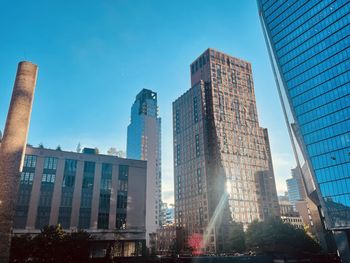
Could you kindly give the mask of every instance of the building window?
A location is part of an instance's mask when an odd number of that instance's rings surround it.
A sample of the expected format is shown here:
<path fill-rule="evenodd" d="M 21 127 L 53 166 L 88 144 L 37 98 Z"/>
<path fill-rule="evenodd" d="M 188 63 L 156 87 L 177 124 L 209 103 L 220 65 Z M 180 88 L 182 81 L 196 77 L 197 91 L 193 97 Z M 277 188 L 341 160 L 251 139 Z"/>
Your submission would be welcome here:
<path fill-rule="evenodd" d="M 117 198 L 117 209 L 126 209 L 127 207 L 127 192 L 122 191 L 118 191 Z"/>
<path fill-rule="evenodd" d="M 196 157 L 199 157 L 200 155 L 200 149 L 199 136 L 197 133 L 195 136 L 195 145 L 196 153 Z"/>
<path fill-rule="evenodd" d="M 80 208 L 79 219 L 79 229 L 89 229 L 90 225 L 91 213 L 91 208 Z"/>
<path fill-rule="evenodd" d="M 33 172 L 22 172 L 21 175 L 20 180 L 20 184 L 26 184 L 31 185 L 33 184 L 34 174 Z"/>
<path fill-rule="evenodd" d="M 72 160 L 66 159 L 65 162 L 64 174 L 62 187 L 74 187 L 75 181 L 76 172 L 77 166 L 77 160 Z"/>
<path fill-rule="evenodd" d="M 58 222 L 62 227 L 64 229 L 69 229 L 70 225 L 71 216 L 71 212 L 72 208 L 70 207 L 60 207 L 59 209 L 59 213 Z"/>
<path fill-rule="evenodd" d="M 124 213 L 117 213 L 116 218 L 116 229 L 126 229 L 126 214 Z"/>
<path fill-rule="evenodd" d="M 121 180 L 128 180 L 129 166 L 127 165 L 119 165 L 119 172 L 118 179 Z"/>
<path fill-rule="evenodd" d="M 82 187 L 84 188 L 91 189 L 93 188 L 94 180 L 95 166 L 95 162 L 90 162 L 86 161 L 85 163 L 84 161 L 84 167 L 83 182 Z"/>
<path fill-rule="evenodd" d="M 35 228 L 37 229 L 41 229 L 45 226 L 49 225 L 50 212 L 51 208 L 52 207 L 40 207 L 39 205 L 37 213 L 36 224 Z"/>
<path fill-rule="evenodd" d="M 34 168 L 35 168 L 36 164 L 37 157 L 33 155 L 25 155 L 23 167 Z"/>
<path fill-rule="evenodd" d="M 42 184 L 48 183 L 48 184 L 52 183 L 52 185 L 55 181 L 55 174 L 48 174 L 44 173 L 42 176 Z"/>
<path fill-rule="evenodd" d="M 198 121 L 198 104 L 197 97 L 194 97 L 193 101 L 194 117 L 194 122 L 197 123 Z"/>
<path fill-rule="evenodd" d="M 179 134 L 180 132 L 180 114 L 178 109 L 176 109 L 175 114 L 175 128 L 176 134 Z"/>
<path fill-rule="evenodd" d="M 57 158 L 53 157 L 45 157 L 44 164 L 44 169 L 56 170 L 57 168 Z"/>
<path fill-rule="evenodd" d="M 180 145 L 177 145 L 176 148 L 176 164 L 177 166 L 180 165 L 180 161 L 181 163 L 180 158 Z"/>
<path fill-rule="evenodd" d="M 101 212 L 103 213 L 100 212 L 98 215 L 98 229 L 108 229 L 109 225 L 109 213 L 105 213 Z"/>
<path fill-rule="evenodd" d="M 112 184 L 112 164 L 103 163 L 102 166 L 102 171 L 100 187 L 101 190 L 111 190 Z"/>

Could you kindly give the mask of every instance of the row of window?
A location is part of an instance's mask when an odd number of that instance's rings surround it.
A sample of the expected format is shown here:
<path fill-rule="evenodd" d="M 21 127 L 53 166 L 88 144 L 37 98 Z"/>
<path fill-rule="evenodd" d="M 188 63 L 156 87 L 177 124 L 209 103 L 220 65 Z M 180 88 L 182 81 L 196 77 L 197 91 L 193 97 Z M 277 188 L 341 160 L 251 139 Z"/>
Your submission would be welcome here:
<path fill-rule="evenodd" d="M 347 72 L 350 66 L 350 59 L 348 59 L 336 65 L 335 65 L 331 68 L 325 71 L 303 83 L 300 85 L 293 88 L 289 90 L 290 95 L 292 98 L 306 91 L 308 88 L 317 86 L 321 84 L 325 83 L 337 76 L 345 72 Z M 350 56 L 350 50 L 346 51 L 348 52 L 347 58 L 349 58 Z"/>
<path fill-rule="evenodd" d="M 342 28 L 342 29 L 335 32 L 323 41 L 315 45 L 306 51 L 301 53 L 296 57 L 281 66 L 282 72 L 286 75 L 287 79 L 290 74 L 292 76 L 300 73 L 300 68 L 307 68 L 306 65 L 311 64 L 317 64 L 323 60 L 323 59 L 334 55 L 337 51 L 341 50 L 346 47 L 349 40 L 349 31 L 350 25 L 346 25 L 348 26 Z M 302 63 L 308 63 L 305 65 Z"/>
<path fill-rule="evenodd" d="M 350 123 L 350 119 L 347 119 L 349 120 L 339 122 L 334 124 L 331 123 L 331 121 L 328 121 L 327 124 L 332 125 L 325 128 L 320 127 L 319 129 L 312 133 L 310 133 L 306 135 L 304 135 L 304 141 L 308 144 L 312 144 L 316 142 L 324 140 L 328 138 L 336 136 L 344 133 L 349 132 Z M 346 118 L 350 118 L 350 115 L 343 115 L 345 119 Z M 332 121 L 338 121 L 341 117 L 340 117 Z M 346 112 L 350 113 L 350 109 L 349 107 L 347 111 Z M 344 146 L 346 146 L 346 143 L 344 143 Z M 320 125 L 316 125 L 314 126 L 318 126 Z"/>
<path fill-rule="evenodd" d="M 325 197 L 325 198 L 334 196 L 339 195 L 350 194 L 350 178 L 346 178 L 346 179 L 339 180 L 330 182 L 320 183 L 320 189 L 323 197 Z M 349 206 L 349 210 L 350 208 L 350 199 L 347 200 L 342 202 L 342 206 L 343 205 Z"/>
<path fill-rule="evenodd" d="M 349 176 L 350 167 L 350 163 L 348 162 L 349 163 L 345 163 L 334 166 L 327 167 L 322 169 L 319 169 L 315 171 L 316 177 L 318 182 L 321 183 L 333 180 L 336 180 L 344 178 L 348 178 Z"/>
<path fill-rule="evenodd" d="M 311 86 L 307 88 L 302 92 L 296 96 L 292 98 L 291 98 L 293 106 L 296 107 L 302 104 L 306 103 L 311 100 L 309 99 L 315 98 L 322 95 L 327 96 L 326 93 L 344 85 L 346 85 L 349 81 L 350 73 L 348 72 L 343 72 L 335 77 L 326 81 L 326 82 L 316 86 Z"/>
<path fill-rule="evenodd" d="M 322 129 L 340 122 L 347 120 L 350 116 L 350 104 L 349 107 L 332 113 L 323 117 L 310 122 L 301 126 L 301 130 L 302 134 L 306 135 L 316 131 L 319 129 Z M 350 99 L 350 94 L 348 97 L 349 101 Z"/>
<path fill-rule="evenodd" d="M 299 55 L 304 52 L 321 42 L 327 41 L 328 38 L 332 37 L 333 33 L 338 31 L 342 31 L 344 35 L 348 35 L 347 31 L 343 29 L 348 25 L 349 16 L 345 16 L 337 21 L 331 21 L 334 22 L 321 30 L 317 30 L 309 31 L 309 35 L 306 42 L 305 38 L 297 39 L 299 41 L 292 43 L 288 44 L 292 46 L 292 49 L 287 49 L 291 47 L 286 47 L 280 50 L 280 53 L 285 52 L 279 56 L 281 65 L 283 65 Z"/>
<path fill-rule="evenodd" d="M 349 133 L 345 133 L 340 135 L 339 135 L 310 145 L 307 145 L 307 150 L 309 154 L 309 156 L 316 156 L 326 152 L 330 152 L 338 150 L 349 146 L 350 142 L 350 137 Z"/>
<path fill-rule="evenodd" d="M 274 40 L 277 49 L 284 46 L 291 41 L 296 38 L 305 33 L 308 29 L 312 28 L 317 24 L 323 19 L 327 19 L 327 16 L 337 11 L 340 5 L 344 3 L 340 0 L 338 4 L 332 4 L 332 10 L 328 6 L 332 0 L 327 0 L 321 1 L 316 5 L 314 1 L 309 1 L 304 7 L 294 12 L 285 13 L 290 16 L 278 26 L 280 27 L 270 30 L 274 36 Z M 280 29 L 284 26 L 283 30 Z"/>
<path fill-rule="evenodd" d="M 294 106 L 294 110 L 297 116 L 300 116 L 306 113 L 331 102 L 339 98 L 349 95 L 349 83 L 347 83 L 341 86 L 336 86 L 331 90 L 324 93 L 316 97 L 310 99 L 306 102 L 295 107 Z M 343 74 L 342 77 L 344 77 Z"/>
<path fill-rule="evenodd" d="M 310 67 L 306 67 L 306 63 L 301 67 L 299 68 L 302 70 L 299 75 L 293 78 L 288 81 L 288 87 L 291 89 L 300 85 L 308 81 L 323 72 L 334 67 L 338 64 L 343 62 L 348 59 L 348 58 L 350 54 L 350 48 L 348 48 L 341 51 L 339 52 L 320 63 L 315 66 Z M 336 52 L 339 51 L 338 49 Z"/>
<path fill-rule="evenodd" d="M 332 65 L 336 64 L 345 59 L 348 52 L 345 50 L 349 49 L 350 43 L 350 35 L 344 39 L 336 44 L 326 49 L 319 53 L 315 56 L 308 60 L 307 60 L 297 67 L 296 67 L 287 73 L 284 72 L 284 76 L 287 81 L 291 81 L 291 85 L 295 86 L 299 83 L 304 82 L 306 79 L 302 77 L 305 73 L 309 78 L 318 74 L 322 69 L 322 71 L 328 68 L 332 67 Z"/>
<path fill-rule="evenodd" d="M 289 29 L 294 30 L 290 35 L 294 38 L 289 37 L 287 42 L 283 39 L 278 43 L 276 44 L 276 48 L 278 57 L 282 57 L 288 53 L 291 49 L 295 48 L 299 51 L 296 53 L 300 53 L 300 50 L 303 50 L 305 39 L 307 39 L 308 45 L 312 45 L 316 44 L 315 39 L 323 40 L 327 35 L 327 37 L 332 33 L 325 30 L 334 24 L 334 32 L 348 24 L 348 11 L 347 9 L 349 5 L 347 5 L 347 8 L 341 8 L 325 18 L 320 17 L 318 23 L 313 25 L 312 27 L 307 27 L 291 28 Z M 311 22 L 316 21 L 316 19 L 312 19 Z"/>

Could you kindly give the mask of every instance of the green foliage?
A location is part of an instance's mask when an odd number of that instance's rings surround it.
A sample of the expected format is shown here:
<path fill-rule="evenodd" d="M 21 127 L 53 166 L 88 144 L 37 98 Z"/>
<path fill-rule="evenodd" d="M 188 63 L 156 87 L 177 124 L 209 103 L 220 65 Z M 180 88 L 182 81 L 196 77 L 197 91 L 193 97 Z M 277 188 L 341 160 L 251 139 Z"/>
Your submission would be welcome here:
<path fill-rule="evenodd" d="M 39 262 L 37 263 L 46 262 L 83 262 L 87 260 L 89 256 L 89 242 L 92 238 L 87 232 L 81 231 L 70 233 L 65 233 L 60 224 L 56 226 L 47 226 L 42 229 L 41 233 L 34 237 L 28 235 L 16 236 L 12 239 L 11 250 L 11 257 L 10 262 L 27 262 L 30 258 L 30 262 Z"/>
<path fill-rule="evenodd" d="M 228 232 L 230 233 L 228 235 L 228 239 L 225 243 L 224 247 L 224 251 L 229 252 L 233 252 L 231 251 L 238 252 L 244 252 L 246 248 L 245 241 L 245 235 L 243 225 L 242 223 L 232 222 L 229 226 Z"/>
<path fill-rule="evenodd" d="M 303 229 L 297 229 L 292 225 L 283 223 L 281 220 L 275 219 L 271 219 L 264 222 L 255 221 L 250 224 L 246 232 L 246 242 L 247 248 L 259 253 L 282 253 L 299 255 L 304 254 L 320 252 L 321 248 Z"/>

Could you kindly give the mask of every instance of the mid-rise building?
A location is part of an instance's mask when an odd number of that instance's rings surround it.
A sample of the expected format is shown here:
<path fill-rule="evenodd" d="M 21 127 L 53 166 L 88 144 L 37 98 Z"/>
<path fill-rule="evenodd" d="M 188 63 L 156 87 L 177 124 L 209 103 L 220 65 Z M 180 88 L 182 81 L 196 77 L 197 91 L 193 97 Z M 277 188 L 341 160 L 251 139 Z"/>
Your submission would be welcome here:
<path fill-rule="evenodd" d="M 279 210 L 267 130 L 259 126 L 255 99 L 251 63 L 235 58 L 213 49 L 208 49 L 193 62 L 190 67 L 191 81 L 191 88 L 173 103 L 174 170 L 175 196 L 175 219 L 177 226 L 183 227 L 186 240 L 192 235 L 203 235 L 204 250 L 216 252 L 222 250 L 227 237 L 226 228 L 231 221 L 241 222 L 246 226 L 255 219 L 262 220 L 269 217 L 279 216 Z"/>
<path fill-rule="evenodd" d="M 315 203 L 324 215 L 326 228 L 334 232 L 339 251 L 344 262 L 350 262 L 349 240 L 350 216 L 350 117 L 350 4 L 349 0 L 299 1 L 287 1 L 257 0 L 259 13 L 279 93 L 298 166 L 308 170 L 303 176 L 308 195 Z"/>
<path fill-rule="evenodd" d="M 131 120 L 127 132 L 127 158 L 143 160 L 147 160 L 147 183 L 146 206 L 146 240 L 147 246 L 150 246 L 150 234 L 155 235 L 156 231 L 161 226 L 161 152 L 161 119 L 158 115 L 157 94 L 151 90 L 143 89 L 136 97 L 131 109 Z"/>
<path fill-rule="evenodd" d="M 75 231 L 81 228 L 92 234 L 95 239 L 92 245 L 91 255 L 104 257 L 109 246 L 115 242 L 119 242 L 121 250 L 116 252 L 118 256 L 141 256 L 145 248 L 145 244 L 146 176 L 146 161 L 124 159 L 109 155 L 95 154 L 93 149 L 84 151 L 80 153 L 46 149 L 27 146 L 20 181 L 13 230 L 13 234 L 37 234 L 44 226 L 60 224 L 67 231 Z"/>

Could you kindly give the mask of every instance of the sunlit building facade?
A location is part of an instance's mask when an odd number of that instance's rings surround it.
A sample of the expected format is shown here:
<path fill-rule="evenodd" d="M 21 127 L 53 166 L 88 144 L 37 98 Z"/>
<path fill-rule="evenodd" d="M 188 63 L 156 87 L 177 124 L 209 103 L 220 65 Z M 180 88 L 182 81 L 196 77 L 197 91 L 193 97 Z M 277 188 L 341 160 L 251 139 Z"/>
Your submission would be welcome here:
<path fill-rule="evenodd" d="M 155 235 L 156 231 L 162 224 L 161 215 L 161 140 L 161 119 L 158 115 L 157 93 L 147 89 L 143 89 L 136 97 L 131 109 L 131 118 L 127 133 L 127 158 L 142 160 L 147 160 L 147 185 L 146 208 L 146 240 L 147 246 L 150 246 L 150 234 Z"/>
<path fill-rule="evenodd" d="M 105 257 L 109 247 L 117 240 L 121 244 L 121 248 L 115 256 L 141 256 L 145 248 L 145 231 L 146 161 L 125 159 L 112 156 L 97 154 L 91 149 L 90 153 L 78 153 L 27 146 L 22 172 L 20 176 L 20 182 L 13 228 L 14 234 L 37 234 L 44 226 L 60 224 L 67 231 L 75 231 L 82 229 L 90 233 L 95 239 L 92 244 L 91 257 Z"/>
<path fill-rule="evenodd" d="M 197 59 L 192 63 L 190 68 L 192 88 L 176 100 L 173 104 L 174 169 L 175 197 L 175 220 L 178 227 L 183 227 L 185 238 L 189 239 L 193 234 L 201 234 L 203 238 L 204 250 L 216 252 L 222 250 L 227 236 L 225 229 L 231 221 L 241 222 L 246 226 L 255 219 L 262 220 L 269 217 L 279 216 L 279 210 L 267 130 L 259 127 L 254 91 L 251 64 L 212 49 L 208 49 Z"/>
<path fill-rule="evenodd" d="M 307 192 L 312 200 L 318 205 L 325 217 L 326 228 L 334 231 L 339 230 L 345 230 L 350 229 L 350 97 L 350 2 L 346 0 L 302 1 L 286 1 L 258 0 L 258 8 L 280 95 L 296 157 L 300 167 L 306 167 L 309 171 L 303 174 Z M 349 235 L 347 231 L 343 231 L 342 246 L 349 241 Z M 346 261 L 350 260 L 349 251 Z"/>

